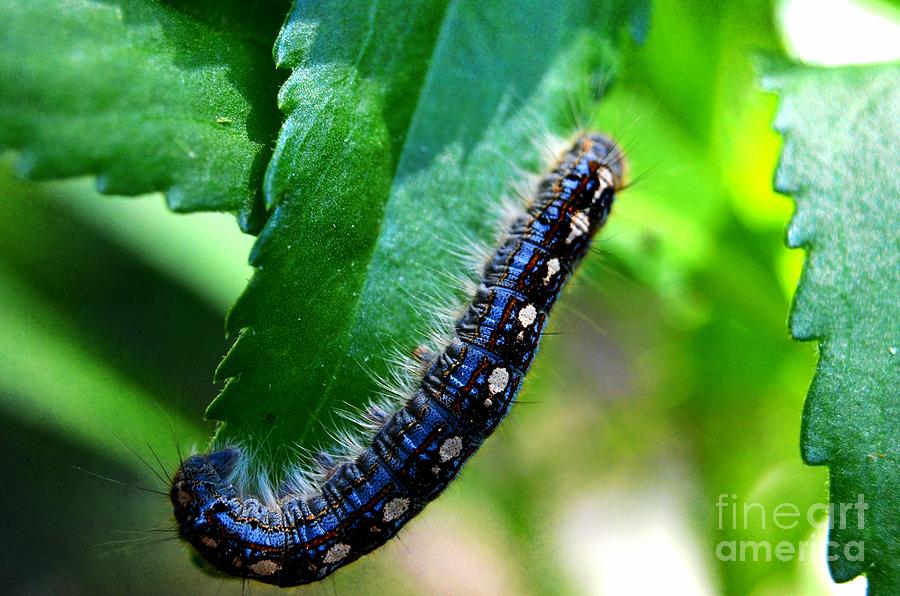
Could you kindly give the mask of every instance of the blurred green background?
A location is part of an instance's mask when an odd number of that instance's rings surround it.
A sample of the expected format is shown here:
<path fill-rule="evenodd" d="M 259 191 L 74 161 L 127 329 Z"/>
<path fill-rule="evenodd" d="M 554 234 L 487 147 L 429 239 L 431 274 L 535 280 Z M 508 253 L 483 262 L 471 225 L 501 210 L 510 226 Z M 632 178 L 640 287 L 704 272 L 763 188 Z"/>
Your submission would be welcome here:
<path fill-rule="evenodd" d="M 804 521 L 789 531 L 772 525 L 771 510 L 783 502 L 804 511 L 827 499 L 826 469 L 803 466 L 798 449 L 801 406 L 815 363 L 814 345 L 791 342 L 784 323 L 803 254 L 783 248 L 782 235 L 792 204 L 770 190 L 780 142 L 770 128 L 777 100 L 757 90 L 752 58 L 758 52 L 782 52 L 791 12 L 804 2 L 655 2 L 648 39 L 628 50 L 620 79 L 602 104 L 600 120 L 626 146 L 635 185 L 622 193 L 609 227 L 558 308 L 520 405 L 446 493 L 395 541 L 322 584 L 303 589 L 311 593 L 574 593 L 807 594 L 864 592 L 864 579 L 834 587 L 824 567 L 824 530 Z M 15 178 L 9 153 L 0 161 L 0 405 L 5 474 L 0 569 L 9 593 L 239 593 L 241 583 L 206 576 L 192 563 L 187 548 L 173 538 L 168 500 L 155 492 L 168 488 L 154 473 L 169 475 L 180 449 L 202 448 L 210 430 L 200 420 L 214 393 L 211 374 L 226 348 L 222 317 L 252 273 L 244 263 L 252 242 L 227 215 L 175 216 L 165 210 L 161 196 L 126 199 L 96 195 L 89 180 L 35 184 Z M 785 561 L 722 561 L 715 555 L 722 540 L 808 543 L 804 556 Z M 717 501 L 724 493 L 733 503 L 760 503 L 770 517 L 720 523 Z"/>

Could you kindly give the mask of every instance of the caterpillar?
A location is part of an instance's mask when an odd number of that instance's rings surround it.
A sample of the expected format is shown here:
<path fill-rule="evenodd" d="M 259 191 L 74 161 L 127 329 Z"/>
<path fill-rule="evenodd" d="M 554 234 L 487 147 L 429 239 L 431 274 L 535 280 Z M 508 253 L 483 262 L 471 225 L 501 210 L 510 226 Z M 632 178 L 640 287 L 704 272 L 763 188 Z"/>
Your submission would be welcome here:
<path fill-rule="evenodd" d="M 231 447 L 185 459 L 172 479 L 170 496 L 180 535 L 217 569 L 233 575 L 285 587 L 315 582 L 385 543 L 440 494 L 508 412 L 537 351 L 546 318 L 566 280 L 589 249 L 593 235 L 605 223 L 623 178 L 623 157 L 615 142 L 601 134 L 581 135 L 539 185 L 530 205 L 516 218 L 486 266 L 473 299 L 455 325 L 455 334 L 441 354 L 429 355 L 416 390 L 395 413 L 375 408 L 376 431 L 363 451 L 330 472 L 312 492 L 285 495 L 269 506 L 254 497 L 240 497 L 232 481 L 241 450 Z"/>

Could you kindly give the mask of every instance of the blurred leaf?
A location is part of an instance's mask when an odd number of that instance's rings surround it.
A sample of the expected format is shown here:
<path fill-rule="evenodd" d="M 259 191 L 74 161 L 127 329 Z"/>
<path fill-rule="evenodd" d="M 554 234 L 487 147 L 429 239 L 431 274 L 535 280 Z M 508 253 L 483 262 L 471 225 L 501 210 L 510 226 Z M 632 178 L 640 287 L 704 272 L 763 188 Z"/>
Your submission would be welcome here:
<path fill-rule="evenodd" d="M 648 94 L 626 83 L 617 85 L 604 99 L 596 116 L 602 127 L 622 143 L 627 156 L 626 164 L 632 184 L 621 194 L 616 206 L 616 214 L 595 246 L 622 259 L 634 276 L 655 289 L 666 299 L 666 306 L 685 321 L 696 320 L 701 311 L 694 296 L 687 295 L 691 275 L 706 264 L 716 249 L 715 236 L 727 206 L 721 199 L 722 188 L 716 169 L 694 137 L 687 133 L 682 124 L 648 98 Z M 585 267 L 591 280 L 606 265 L 603 259 L 586 261 Z"/>
<path fill-rule="evenodd" d="M 900 594 L 900 420 L 900 244 L 897 233 L 900 222 L 900 180 L 896 171 L 900 158 L 900 69 L 897 64 L 832 70 L 794 66 L 770 66 L 765 85 L 782 96 L 775 127 L 784 134 L 785 144 L 776 180 L 777 190 L 794 195 L 797 207 L 786 237 L 790 247 L 808 249 L 808 257 L 791 311 L 790 328 L 795 339 L 819 341 L 820 361 L 805 404 L 801 453 L 808 464 L 830 466 L 831 496 L 837 516 L 830 534 L 830 569 L 836 581 L 846 581 L 863 572 L 868 576 L 871 594 Z M 862 494 L 868 506 L 861 525 L 855 507 L 841 523 L 840 504 L 855 504 Z"/>
<path fill-rule="evenodd" d="M 244 227 L 254 227 L 250 213 L 261 208 L 259 190 L 271 142 L 281 120 L 274 101 L 280 76 L 272 66 L 270 45 L 286 10 L 285 2 L 186 2 L 155 3 L 144 0 L 75 0 L 63 3 L 46 0 L 0 0 L 4 26 L 0 29 L 0 145 L 23 150 L 18 169 L 37 179 L 96 174 L 102 192 L 131 195 L 164 190 L 171 208 L 178 211 L 215 210 L 240 211 Z"/>
<path fill-rule="evenodd" d="M 572 106 L 592 104 L 615 65 L 613 42 L 626 24 L 633 2 L 572 0 L 552 6 L 540 0 L 488 3 L 465 0 L 451 3 L 331 2 L 298 5 L 289 17 L 276 46 L 278 64 L 294 69 L 279 98 L 287 118 L 266 176 L 266 199 L 273 212 L 253 252 L 254 279 L 229 316 L 228 328 L 241 335 L 217 373 L 229 383 L 207 412 L 210 417 L 225 421 L 224 438 L 267 438 L 272 451 L 296 443 L 309 448 L 327 443 L 328 418 L 339 408 L 357 408 L 368 402 L 378 388 L 372 375 L 384 375 L 391 352 L 410 353 L 424 338 L 439 303 L 451 297 L 453 284 L 444 275 L 461 267 L 456 251 L 468 251 L 468 235 L 487 241 L 497 230 L 491 216 L 522 166 L 538 168 L 541 131 L 573 131 Z"/>
<path fill-rule="evenodd" d="M 145 441 L 150 442 L 167 462 L 175 462 L 176 441 L 185 449 L 197 444 L 200 438 L 199 425 L 189 424 L 164 409 L 140 388 L 104 364 L 104 360 L 85 347 L 81 337 L 34 294 L 5 269 L 0 269 L 0 402 L 0 408 L 44 429 L 51 429 L 68 439 L 119 458 L 126 464 L 145 474 L 144 464 L 128 449 L 146 454 Z"/>
<path fill-rule="evenodd" d="M 727 3 L 699 2 L 695 0 L 670 0 L 652 3 L 651 25 L 648 37 L 640 52 L 629 53 L 628 68 L 623 70 L 623 81 L 639 88 L 648 89 L 665 104 L 665 108 L 695 140 L 698 147 L 708 142 L 711 131 L 710 122 L 714 101 L 711 91 L 716 85 L 717 70 L 712 67 L 717 63 L 721 40 L 719 33 L 722 12 L 727 10 Z"/>
<path fill-rule="evenodd" d="M 770 179 L 758 172 L 773 170 L 780 139 L 768 126 L 774 110 L 774 99 L 756 87 L 756 73 L 750 58 L 759 52 L 777 52 L 782 47 L 773 22 L 773 0 L 737 0 L 714 3 L 692 0 L 668 0 L 653 3 L 652 28 L 644 51 L 633 53 L 623 71 L 625 83 L 638 90 L 684 130 L 699 152 L 706 152 L 720 180 L 729 190 L 733 207 L 744 222 L 757 227 L 781 227 L 789 213 L 790 203 L 772 191 Z M 673 155 L 662 165 L 681 162 L 681 155 Z"/>
<path fill-rule="evenodd" d="M 252 270 L 245 260 L 254 238 L 240 232 L 229 215 L 220 213 L 196 213 L 175 217 L 167 210 L 160 195 L 142 196 L 139 201 L 117 198 L 100 198 L 87 181 L 67 181 L 47 185 L 50 189 L 61 188 L 66 198 L 63 205 L 85 225 L 97 230 L 140 256 L 145 262 L 179 282 L 221 313 L 225 313 L 246 285 Z"/>
<path fill-rule="evenodd" d="M 108 199 L 95 193 L 86 179 L 52 182 L 29 182 L 14 175 L 11 154 L 0 157 L 0 269 L 6 269 L 55 313 L 107 368 L 117 370 L 169 408 L 198 423 L 215 389 L 210 378 L 225 346 L 221 325 L 229 295 L 232 302 L 249 277 L 249 267 L 234 266 L 244 257 L 228 250 L 226 239 L 252 240 L 238 230 L 231 215 L 212 212 L 174 218 L 156 195 L 153 200 Z M 204 225 L 191 221 L 197 218 L 222 222 L 221 234 L 210 236 Z"/>

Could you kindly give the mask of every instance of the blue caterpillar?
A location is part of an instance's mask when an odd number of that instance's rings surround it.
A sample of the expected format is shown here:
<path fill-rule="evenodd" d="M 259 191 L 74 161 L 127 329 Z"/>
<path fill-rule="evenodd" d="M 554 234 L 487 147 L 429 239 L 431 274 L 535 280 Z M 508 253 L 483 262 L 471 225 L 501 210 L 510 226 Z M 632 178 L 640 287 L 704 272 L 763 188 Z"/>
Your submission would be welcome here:
<path fill-rule="evenodd" d="M 532 204 L 514 221 L 504 241 L 486 266 L 475 297 L 456 324 L 454 336 L 444 351 L 433 357 L 416 390 L 399 411 L 382 415 L 381 425 L 366 448 L 352 461 L 342 464 L 310 495 L 288 495 L 270 507 L 254 498 L 240 498 L 230 479 L 241 452 L 234 447 L 186 459 L 173 478 L 170 495 L 181 536 L 215 567 L 232 575 L 282 586 L 293 586 L 317 581 L 385 543 L 446 488 L 462 466 L 505 417 L 535 356 L 547 315 L 569 275 L 588 250 L 594 233 L 605 223 L 623 178 L 622 155 L 613 141 L 599 134 L 581 136 L 541 183 Z"/>

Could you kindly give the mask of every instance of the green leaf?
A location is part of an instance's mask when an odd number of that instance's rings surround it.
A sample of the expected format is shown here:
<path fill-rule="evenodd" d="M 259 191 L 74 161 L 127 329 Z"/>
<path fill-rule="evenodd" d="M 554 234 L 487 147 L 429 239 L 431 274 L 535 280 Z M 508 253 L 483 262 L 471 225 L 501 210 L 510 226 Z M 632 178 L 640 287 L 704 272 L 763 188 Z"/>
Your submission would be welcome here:
<path fill-rule="evenodd" d="M 784 134 L 785 142 L 775 188 L 796 198 L 796 211 L 787 233 L 788 246 L 805 248 L 809 252 L 789 321 L 794 338 L 819 341 L 820 358 L 803 413 L 802 454 L 808 464 L 830 466 L 831 501 L 836 507 L 829 551 L 831 573 L 836 581 L 846 581 L 863 572 L 868 576 L 871 594 L 900 594 L 900 421 L 900 235 L 900 177 L 896 174 L 900 155 L 900 68 L 896 65 L 827 69 L 792 66 L 773 69 L 765 84 L 782 96 L 776 127 Z M 841 522 L 841 504 L 855 504 L 861 494 L 868 508 L 853 507 Z M 855 561 L 862 547 L 865 558 Z M 857 517 L 862 508 L 863 524 Z"/>
<path fill-rule="evenodd" d="M 488 241 L 496 231 L 491 215 L 523 166 L 538 167 L 541 135 L 547 130 L 568 133 L 574 129 L 572 106 L 589 107 L 610 77 L 616 61 L 615 45 L 633 2 L 572 0 L 552 4 L 537 0 L 483 3 L 473 0 L 409 3 L 396 0 L 389 2 L 337 1 L 299 4 L 289 16 L 275 49 L 278 65 L 294 69 L 279 98 L 287 117 L 266 176 L 266 200 L 272 212 L 252 255 L 256 275 L 228 318 L 228 329 L 240 335 L 217 373 L 229 382 L 208 411 L 209 417 L 224 421 L 221 438 L 263 441 L 276 462 L 284 462 L 284 447 L 297 444 L 309 449 L 326 444 L 336 410 L 362 407 L 378 390 L 373 375 L 386 375 L 388 358 L 393 352 L 410 353 L 422 340 L 439 302 L 454 294 L 446 275 L 461 268 L 454 250 L 467 251 L 468 235 Z"/>
<path fill-rule="evenodd" d="M 164 190 L 171 208 L 178 211 L 211 210 L 240 211 L 244 228 L 256 227 L 254 216 L 261 210 L 260 183 L 281 118 L 274 103 L 281 77 L 272 66 L 270 44 L 283 18 L 286 3 L 254 2 L 149 2 L 142 0 L 74 0 L 69 2 L 0 0 L 3 25 L 0 29 L 0 145 L 22 150 L 18 170 L 35 178 L 55 178 L 95 173 L 102 192 L 131 195 Z"/>

